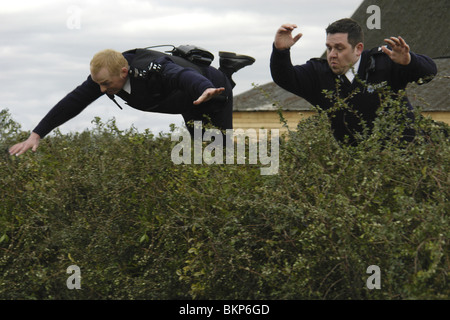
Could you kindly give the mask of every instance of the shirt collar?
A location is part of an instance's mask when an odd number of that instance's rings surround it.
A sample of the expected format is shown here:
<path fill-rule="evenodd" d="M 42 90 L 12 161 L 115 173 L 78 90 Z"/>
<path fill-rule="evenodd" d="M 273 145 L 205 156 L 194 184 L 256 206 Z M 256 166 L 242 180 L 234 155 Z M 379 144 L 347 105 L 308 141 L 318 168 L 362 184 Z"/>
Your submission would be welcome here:
<path fill-rule="evenodd" d="M 355 76 L 358 72 L 361 60 L 361 57 L 359 57 L 356 63 L 347 71 L 345 75 L 350 82 L 351 84 L 353 81 Z"/>
<path fill-rule="evenodd" d="M 131 86 L 130 79 L 131 78 L 127 77 L 127 80 L 122 89 L 122 91 L 123 89 L 126 93 L 131 94 Z"/>

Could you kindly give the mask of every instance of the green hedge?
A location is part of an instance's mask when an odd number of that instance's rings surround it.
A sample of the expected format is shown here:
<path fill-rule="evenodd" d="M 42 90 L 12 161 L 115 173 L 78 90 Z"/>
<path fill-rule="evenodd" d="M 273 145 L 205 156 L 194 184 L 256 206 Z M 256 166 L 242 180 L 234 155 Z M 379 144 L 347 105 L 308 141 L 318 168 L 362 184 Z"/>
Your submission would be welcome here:
<path fill-rule="evenodd" d="M 174 165 L 171 160 L 171 151 L 176 143 L 171 141 L 170 133 L 156 135 L 131 129 L 121 132 L 112 119 L 104 123 L 97 117 L 95 129 L 73 134 L 56 132 L 42 141 L 38 151 L 11 158 L 6 152 L 7 146 L 27 138 L 29 132 L 22 132 L 6 109 L 1 112 L 0 211 L 0 299 L 450 299 L 449 272 L 450 144 L 443 130 L 449 127 L 421 117 L 416 127 L 421 133 L 413 144 L 401 145 L 386 119 L 378 123 L 370 136 L 366 135 L 357 147 L 341 146 L 332 138 L 325 114 L 321 113 L 302 122 L 281 141 L 279 174 L 270 176 L 261 175 L 259 166 L 250 164 L 198 165 Z M 66 281 L 70 275 L 66 271 L 71 264 L 81 268 L 81 290 L 68 290 Z M 369 265 L 379 265 L 381 273 L 381 289 L 369 290 L 366 285 Z"/>

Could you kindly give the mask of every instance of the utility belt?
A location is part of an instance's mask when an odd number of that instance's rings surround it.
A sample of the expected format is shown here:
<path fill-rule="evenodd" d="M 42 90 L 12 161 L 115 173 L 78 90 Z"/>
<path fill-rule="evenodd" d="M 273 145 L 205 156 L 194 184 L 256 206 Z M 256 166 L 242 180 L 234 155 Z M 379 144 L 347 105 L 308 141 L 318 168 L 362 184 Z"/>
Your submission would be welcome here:
<path fill-rule="evenodd" d="M 158 73 L 161 69 L 161 65 L 153 61 L 161 57 L 168 56 L 177 64 L 183 67 L 194 69 L 203 75 L 205 75 L 205 67 L 208 67 L 214 59 L 214 55 L 211 53 L 199 47 L 188 45 L 181 45 L 183 46 L 173 47 L 173 50 L 164 52 L 150 49 L 162 46 L 158 46 L 134 49 L 124 52 L 124 54 L 128 53 L 132 53 L 136 55 L 130 68 L 129 73 L 131 77 L 144 79 L 148 78 L 150 73 Z"/>

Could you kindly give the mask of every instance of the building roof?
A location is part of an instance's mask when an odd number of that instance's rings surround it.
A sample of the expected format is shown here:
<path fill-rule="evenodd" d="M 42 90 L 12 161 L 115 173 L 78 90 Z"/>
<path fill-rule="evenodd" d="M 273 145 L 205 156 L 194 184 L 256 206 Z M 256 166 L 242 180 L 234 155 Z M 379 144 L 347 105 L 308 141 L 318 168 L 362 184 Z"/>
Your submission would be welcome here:
<path fill-rule="evenodd" d="M 410 101 L 413 106 L 420 106 L 425 111 L 445 111 L 450 112 L 450 58 L 444 58 L 440 59 L 434 59 L 438 69 L 438 74 L 432 81 L 424 85 L 409 84 L 407 88 L 407 94 Z"/>
<path fill-rule="evenodd" d="M 426 111 L 450 111 L 450 40 L 448 36 L 450 16 L 450 0 L 431 0 L 427 1 L 415 0 L 364 0 L 351 17 L 359 22 L 365 33 L 365 48 L 370 49 L 384 44 L 384 38 L 401 35 L 410 46 L 411 51 L 429 56 L 436 62 L 438 69 L 438 74 L 431 82 L 421 86 L 410 84 L 407 88 L 408 97 L 413 105 L 419 105 Z M 234 111 L 272 111 L 277 109 L 276 102 L 285 110 L 300 111 L 311 110 L 311 105 L 305 100 L 277 86 L 274 82 L 269 82 L 234 97 Z M 377 5 L 381 12 L 381 29 L 368 29 L 367 20 L 372 14 L 372 12 L 367 13 L 367 8 L 371 5 Z"/>
<path fill-rule="evenodd" d="M 433 58 L 445 56 L 450 57 L 450 38 L 448 37 L 450 16 L 450 2 L 447 0 L 430 0 L 426 1 L 418 0 L 364 0 L 352 16 L 351 18 L 355 20 L 360 24 L 364 31 L 365 37 L 364 46 L 368 49 L 385 44 L 383 40 L 388 37 L 401 35 L 410 46 L 411 51 L 429 56 Z M 367 8 L 371 5 L 376 5 L 380 8 L 381 14 L 381 29 L 367 29 L 367 20 L 372 14 L 367 12 Z"/>

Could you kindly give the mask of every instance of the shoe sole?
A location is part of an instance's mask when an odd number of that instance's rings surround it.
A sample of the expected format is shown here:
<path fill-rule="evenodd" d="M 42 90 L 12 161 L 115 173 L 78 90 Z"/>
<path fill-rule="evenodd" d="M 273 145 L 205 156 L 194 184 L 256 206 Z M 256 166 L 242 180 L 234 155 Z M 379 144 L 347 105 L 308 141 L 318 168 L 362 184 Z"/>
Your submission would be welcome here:
<path fill-rule="evenodd" d="M 253 61 L 254 63 L 255 59 L 253 57 L 242 55 L 237 55 L 236 53 L 230 52 L 226 52 L 220 51 L 219 54 L 220 57 L 225 58 L 249 59 Z"/>

